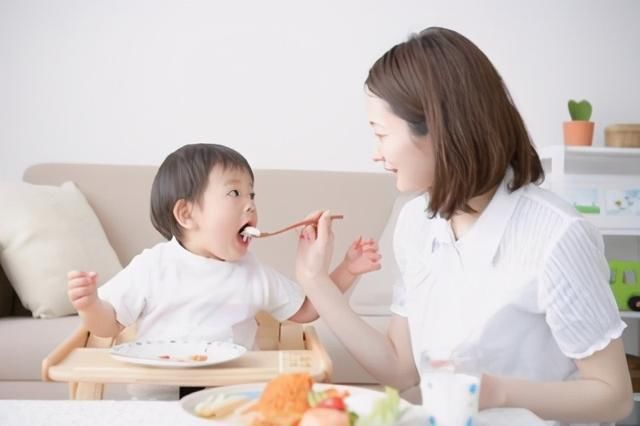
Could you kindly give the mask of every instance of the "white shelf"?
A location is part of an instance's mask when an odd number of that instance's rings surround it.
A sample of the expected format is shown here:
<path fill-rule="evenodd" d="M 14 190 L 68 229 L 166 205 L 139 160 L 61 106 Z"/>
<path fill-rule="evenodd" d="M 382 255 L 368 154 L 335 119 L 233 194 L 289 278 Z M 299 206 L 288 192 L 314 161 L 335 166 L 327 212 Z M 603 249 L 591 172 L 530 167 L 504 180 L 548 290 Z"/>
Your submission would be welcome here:
<path fill-rule="evenodd" d="M 602 235 L 613 236 L 640 236 L 640 216 L 610 217 L 606 217 L 602 215 L 591 215 L 585 214 L 584 217 L 598 228 Z"/>
<path fill-rule="evenodd" d="M 547 178 L 544 186 L 562 196 L 566 196 L 578 189 L 583 188 L 587 189 L 594 188 L 598 190 L 598 197 L 597 201 L 602 213 L 590 215 L 584 215 L 588 220 L 598 227 L 603 235 L 628 236 L 640 236 L 640 215 L 609 215 L 605 213 L 607 192 L 613 190 L 624 190 L 632 188 L 640 188 L 640 148 L 588 147 L 570 147 L 563 145 L 544 146 L 538 150 Z"/>
<path fill-rule="evenodd" d="M 541 159 L 549 159 L 556 156 L 560 153 L 564 152 L 566 156 L 577 158 L 584 157 L 584 158 L 613 159 L 635 157 L 640 161 L 640 148 L 627 148 L 605 147 L 598 147 L 594 146 L 586 147 L 578 147 L 559 145 L 540 147 L 538 151 Z"/>
<path fill-rule="evenodd" d="M 640 319 L 640 312 L 636 311 L 620 311 L 620 314 L 621 318 L 638 319 Z"/>
<path fill-rule="evenodd" d="M 640 227 L 632 228 L 633 227 L 625 228 L 619 228 L 599 227 L 600 233 L 605 236 L 640 236 Z"/>
<path fill-rule="evenodd" d="M 553 145 L 539 148 L 538 152 L 545 168 L 545 172 L 550 173 L 555 177 L 567 175 L 598 175 L 599 178 L 604 176 L 620 178 L 626 177 L 630 178 L 634 177 L 640 179 L 640 148 L 589 147 L 570 147 L 562 145 Z"/>

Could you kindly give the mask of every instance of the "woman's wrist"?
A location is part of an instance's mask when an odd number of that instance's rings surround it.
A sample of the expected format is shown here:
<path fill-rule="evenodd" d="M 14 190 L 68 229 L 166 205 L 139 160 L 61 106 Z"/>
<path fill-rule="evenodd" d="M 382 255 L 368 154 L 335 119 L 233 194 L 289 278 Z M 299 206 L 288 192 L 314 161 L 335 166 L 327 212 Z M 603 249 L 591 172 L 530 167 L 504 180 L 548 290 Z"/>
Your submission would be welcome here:
<path fill-rule="evenodd" d="M 480 394 L 480 402 L 479 400 L 480 409 L 499 408 L 507 406 L 507 397 L 505 384 L 503 378 L 488 374 L 483 374 L 481 379 Z"/>
<path fill-rule="evenodd" d="M 312 298 L 312 296 L 318 293 L 318 291 L 322 292 L 322 290 L 328 286 L 335 287 L 335 284 L 331 278 L 330 274 L 323 274 L 321 275 L 305 277 L 299 280 L 300 283 L 308 297 Z"/>
<path fill-rule="evenodd" d="M 323 272 L 325 273 L 320 273 L 298 274 L 297 278 L 300 285 L 305 289 L 311 289 L 322 286 L 327 281 L 331 281 L 331 277 L 328 272 Z"/>

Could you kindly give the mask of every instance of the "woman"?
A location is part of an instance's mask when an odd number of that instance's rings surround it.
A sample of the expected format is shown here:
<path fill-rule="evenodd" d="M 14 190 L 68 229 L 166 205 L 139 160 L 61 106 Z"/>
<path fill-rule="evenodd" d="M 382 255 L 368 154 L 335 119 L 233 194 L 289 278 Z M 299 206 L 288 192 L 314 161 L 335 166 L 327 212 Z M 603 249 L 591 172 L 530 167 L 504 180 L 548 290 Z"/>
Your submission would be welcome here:
<path fill-rule="evenodd" d="M 327 276 L 333 242 L 328 212 L 321 215 L 317 230 L 309 226 L 302 231 L 297 264 L 297 277 L 323 319 L 352 354 L 379 381 L 405 390 L 419 382 L 420 360 L 470 360 L 482 375 L 480 408 L 517 407 L 529 409 L 541 418 L 569 422 L 610 422 L 626 417 L 632 408 L 632 391 L 621 336 L 625 325 L 621 320 L 608 285 L 609 274 L 600 234 L 567 203 L 536 185 L 544 179 L 542 167 L 524 124 L 502 80 L 490 61 L 473 43 L 454 31 L 432 27 L 391 48 L 372 66 L 365 84 L 369 121 L 378 140 L 374 159 L 395 175 L 398 190 L 422 194 L 405 205 L 396 224 L 393 248 L 400 272 L 391 307 L 393 315 L 386 336 L 362 322 Z"/>

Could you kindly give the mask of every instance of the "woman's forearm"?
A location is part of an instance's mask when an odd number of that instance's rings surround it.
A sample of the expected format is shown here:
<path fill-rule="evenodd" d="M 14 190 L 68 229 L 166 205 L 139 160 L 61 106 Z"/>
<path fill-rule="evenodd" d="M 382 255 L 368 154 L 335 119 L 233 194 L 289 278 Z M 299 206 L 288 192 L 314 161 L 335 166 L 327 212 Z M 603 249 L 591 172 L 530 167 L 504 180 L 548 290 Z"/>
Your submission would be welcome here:
<path fill-rule="evenodd" d="M 327 277 L 305 288 L 307 294 L 320 316 L 338 338 L 345 347 L 368 372 L 381 383 L 401 389 L 406 389 L 418 383 L 418 375 L 412 360 L 410 344 L 405 348 L 396 348 L 388 336 L 378 331 L 361 319 L 350 307 L 347 300 L 332 281 Z"/>
<path fill-rule="evenodd" d="M 570 422 L 615 422 L 629 415 L 633 405 L 632 394 L 597 379 L 580 379 L 561 382 L 538 382 L 509 378 L 492 378 L 499 381 L 499 385 L 505 398 L 504 407 L 515 407 L 528 409 L 543 419 Z"/>
<path fill-rule="evenodd" d="M 587 357 L 576 360 L 579 375 L 577 379 L 560 382 L 534 382 L 509 378 L 495 378 L 499 395 L 503 395 L 502 405 L 510 407 L 520 407 L 529 409 L 542 418 L 570 422 L 613 422 L 628 416 L 633 406 L 633 393 L 622 340 L 618 338 L 613 340 L 604 348 Z M 488 389 L 493 387 L 490 379 Z"/>
<path fill-rule="evenodd" d="M 101 337 L 115 337 L 121 332 L 123 328 L 117 321 L 115 311 L 111 305 L 103 300 L 97 299 L 96 302 L 86 309 L 79 311 L 79 314 L 82 319 L 85 326 L 91 333 Z"/>

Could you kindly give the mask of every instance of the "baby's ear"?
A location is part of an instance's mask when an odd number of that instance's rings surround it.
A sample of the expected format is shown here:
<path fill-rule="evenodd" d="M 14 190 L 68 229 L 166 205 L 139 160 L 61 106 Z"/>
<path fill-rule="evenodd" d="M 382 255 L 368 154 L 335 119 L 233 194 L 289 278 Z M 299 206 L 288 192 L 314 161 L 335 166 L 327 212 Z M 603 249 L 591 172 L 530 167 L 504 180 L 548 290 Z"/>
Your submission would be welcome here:
<path fill-rule="evenodd" d="M 191 213 L 192 211 L 192 206 L 189 202 L 184 199 L 179 199 L 174 205 L 173 210 L 173 214 L 175 219 L 180 226 L 186 229 L 191 229 L 194 224 Z"/>

